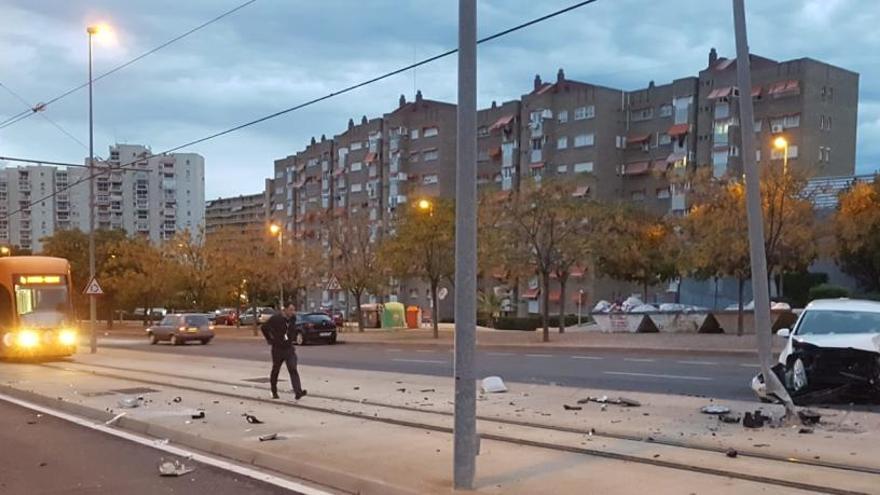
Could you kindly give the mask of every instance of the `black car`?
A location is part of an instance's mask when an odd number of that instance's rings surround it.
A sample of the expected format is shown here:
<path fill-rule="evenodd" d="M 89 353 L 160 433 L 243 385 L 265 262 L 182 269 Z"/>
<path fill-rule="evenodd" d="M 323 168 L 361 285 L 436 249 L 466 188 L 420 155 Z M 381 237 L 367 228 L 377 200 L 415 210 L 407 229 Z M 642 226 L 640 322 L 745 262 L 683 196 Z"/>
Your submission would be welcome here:
<path fill-rule="evenodd" d="M 324 341 L 330 344 L 335 344 L 337 340 L 337 328 L 332 318 L 323 312 L 315 312 L 311 313 L 297 314 L 295 324 L 297 345 L 304 345 L 320 341 Z"/>

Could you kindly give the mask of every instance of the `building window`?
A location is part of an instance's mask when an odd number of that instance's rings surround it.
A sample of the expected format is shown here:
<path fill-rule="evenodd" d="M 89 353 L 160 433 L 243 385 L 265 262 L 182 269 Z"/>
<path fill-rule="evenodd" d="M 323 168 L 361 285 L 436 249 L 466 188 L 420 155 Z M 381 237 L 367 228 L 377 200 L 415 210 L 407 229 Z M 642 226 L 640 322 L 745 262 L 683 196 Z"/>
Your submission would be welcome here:
<path fill-rule="evenodd" d="M 410 133 L 410 138 L 413 139 L 418 139 L 419 137 L 419 129 L 412 129 Z"/>
<path fill-rule="evenodd" d="M 820 115 L 819 125 L 819 129 L 822 130 L 830 131 L 831 129 L 831 125 L 832 121 L 830 116 Z"/>
<path fill-rule="evenodd" d="M 423 137 L 427 138 L 437 136 L 439 133 L 439 129 L 435 126 L 431 126 L 433 127 L 428 127 L 424 128 L 423 133 Z"/>
<path fill-rule="evenodd" d="M 539 151 L 542 149 L 543 143 L 543 138 L 538 137 L 540 138 L 535 138 L 531 139 L 531 149 L 534 151 Z"/>
<path fill-rule="evenodd" d="M 762 128 L 762 123 L 763 121 L 759 119 L 755 119 L 754 122 L 754 130 L 757 134 L 757 132 L 761 132 Z"/>
<path fill-rule="evenodd" d="M 723 150 L 715 151 L 712 156 L 713 158 L 713 163 L 716 167 L 721 166 L 726 167 L 728 162 L 729 150 L 725 149 Z"/>
<path fill-rule="evenodd" d="M 568 146 L 568 140 L 567 136 L 564 136 L 557 139 L 557 149 L 561 149 L 559 150 L 566 149 Z"/>
<path fill-rule="evenodd" d="M 669 199 L 671 195 L 670 190 L 668 187 L 663 187 L 665 188 L 660 188 L 656 189 L 656 197 L 659 199 Z"/>
<path fill-rule="evenodd" d="M 419 157 L 420 155 L 418 151 L 414 151 L 409 153 L 409 161 L 412 162 L 417 162 L 419 161 Z"/>
<path fill-rule="evenodd" d="M 361 183 L 352 183 L 350 189 L 351 193 L 358 193 L 362 191 L 362 187 L 363 187 Z"/>
<path fill-rule="evenodd" d="M 616 136 L 616 148 L 621 149 L 625 149 L 626 147 L 626 137 L 624 136 Z"/>
<path fill-rule="evenodd" d="M 422 182 L 424 185 L 428 185 L 437 184 L 438 182 L 438 175 L 434 174 L 430 175 L 424 175 L 422 178 Z"/>
<path fill-rule="evenodd" d="M 487 126 L 481 126 L 479 127 L 478 128 L 478 137 L 484 137 L 489 135 L 489 130 Z"/>
<path fill-rule="evenodd" d="M 715 145 L 727 145 L 729 141 L 729 122 L 716 122 L 715 124 L 714 135 L 713 140 Z"/>
<path fill-rule="evenodd" d="M 664 133 L 660 133 L 658 137 L 658 145 L 662 146 L 670 144 L 672 142 L 671 138 L 668 134 Z"/>
<path fill-rule="evenodd" d="M 362 162 L 353 162 L 350 166 L 350 171 L 353 172 L 357 172 L 361 171 L 363 166 Z"/>
<path fill-rule="evenodd" d="M 583 162 L 574 164 L 573 168 L 575 173 L 592 173 L 594 168 L 593 162 Z"/>
<path fill-rule="evenodd" d="M 653 107 L 648 108 L 636 110 L 632 110 L 630 114 L 633 121 L 641 121 L 648 120 L 653 118 Z"/>
<path fill-rule="evenodd" d="M 568 121 L 568 111 L 566 110 L 560 110 L 557 116 L 559 124 L 560 123 L 567 123 Z"/>
<path fill-rule="evenodd" d="M 595 117 L 595 106 L 591 105 L 579 107 L 575 109 L 574 119 L 579 120 L 590 119 Z"/>
<path fill-rule="evenodd" d="M 822 162 L 830 162 L 830 158 L 831 148 L 829 147 L 820 146 L 819 151 L 819 161 Z"/>
<path fill-rule="evenodd" d="M 673 105 L 669 104 L 664 104 L 659 107 L 659 116 L 662 117 L 668 117 L 672 116 L 673 112 Z"/>
<path fill-rule="evenodd" d="M 771 160 L 783 160 L 785 155 L 785 149 L 779 149 L 774 147 L 771 152 Z M 788 159 L 798 158 L 798 145 L 788 145 Z"/>
<path fill-rule="evenodd" d="M 631 200 L 634 201 L 643 201 L 645 198 L 645 191 L 643 190 L 638 190 L 636 191 L 632 191 L 631 194 Z"/>
<path fill-rule="evenodd" d="M 566 165 L 561 165 L 557 166 L 557 173 L 560 174 L 566 174 L 568 171 L 568 166 Z"/>
<path fill-rule="evenodd" d="M 800 114 L 795 114 L 791 115 L 785 116 L 783 120 L 783 124 L 785 128 L 795 128 L 799 127 Z"/>
<path fill-rule="evenodd" d="M 350 146 L 350 148 L 352 151 L 356 151 L 362 149 L 362 143 L 359 141 L 355 142 L 352 142 Z"/>
<path fill-rule="evenodd" d="M 593 146 L 594 142 L 594 134 L 590 133 L 588 134 L 584 134 L 576 135 L 574 139 L 574 147 L 580 147 Z"/>
<path fill-rule="evenodd" d="M 729 117 L 730 113 L 730 107 L 728 102 L 718 102 L 715 104 L 714 119 L 725 119 Z"/>
<path fill-rule="evenodd" d="M 439 155 L 439 151 L 436 149 L 432 149 L 428 150 L 424 150 L 422 153 L 422 157 L 424 161 L 430 161 L 437 160 Z"/>

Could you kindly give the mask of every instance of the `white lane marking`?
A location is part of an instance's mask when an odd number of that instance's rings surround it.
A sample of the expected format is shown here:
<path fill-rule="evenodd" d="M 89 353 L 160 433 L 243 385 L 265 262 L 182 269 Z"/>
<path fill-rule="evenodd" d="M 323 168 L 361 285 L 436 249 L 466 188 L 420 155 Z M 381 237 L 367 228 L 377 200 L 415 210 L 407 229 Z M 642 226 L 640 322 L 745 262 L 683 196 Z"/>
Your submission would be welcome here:
<path fill-rule="evenodd" d="M 525 354 L 526 357 L 537 357 L 542 358 L 553 357 L 553 355 L 551 354 Z"/>
<path fill-rule="evenodd" d="M 655 362 L 655 359 L 645 358 L 624 358 L 624 361 L 635 362 Z"/>
<path fill-rule="evenodd" d="M 395 362 L 418 363 L 441 364 L 447 364 L 447 361 L 435 360 L 408 359 L 391 359 Z"/>
<path fill-rule="evenodd" d="M 570 356 L 571 359 L 592 360 L 601 360 L 605 359 L 603 357 L 589 356 Z"/>
<path fill-rule="evenodd" d="M 716 362 L 704 361 L 677 361 L 675 362 L 679 364 L 694 365 L 718 365 L 718 363 Z"/>
<path fill-rule="evenodd" d="M 760 368 L 761 366 L 760 364 L 742 363 L 738 366 L 749 368 Z"/>
<path fill-rule="evenodd" d="M 400 349 L 386 349 L 386 352 L 402 352 L 402 350 Z"/>
<path fill-rule="evenodd" d="M 674 379 L 686 380 L 703 381 L 711 381 L 714 379 L 707 377 L 674 375 L 662 374 L 640 373 L 630 372 L 626 372 L 604 371 L 603 374 L 616 375 L 657 378 Z"/>
<path fill-rule="evenodd" d="M 149 447 L 174 455 L 185 458 L 189 458 L 194 461 L 228 471 L 305 495 L 333 495 L 329 492 L 316 489 L 303 484 L 272 475 L 217 458 L 192 451 L 182 447 L 159 443 L 156 439 L 152 439 L 100 424 L 60 411 L 48 408 L 0 393 L 0 400 L 61 419 L 65 421 Z"/>
<path fill-rule="evenodd" d="M 436 351 L 432 350 L 416 350 L 417 353 L 433 353 Z"/>
<path fill-rule="evenodd" d="M 515 355 L 513 353 L 495 352 L 489 352 L 488 355 L 491 356 L 511 356 Z"/>

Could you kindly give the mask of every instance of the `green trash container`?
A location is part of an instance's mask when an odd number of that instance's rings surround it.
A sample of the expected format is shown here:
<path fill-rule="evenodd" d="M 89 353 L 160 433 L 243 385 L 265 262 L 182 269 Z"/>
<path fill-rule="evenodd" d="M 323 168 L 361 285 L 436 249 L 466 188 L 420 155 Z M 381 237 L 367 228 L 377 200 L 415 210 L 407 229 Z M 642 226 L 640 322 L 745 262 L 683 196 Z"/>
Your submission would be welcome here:
<path fill-rule="evenodd" d="M 405 315 L 405 308 L 402 303 L 394 302 L 385 303 L 382 319 L 382 328 L 398 328 L 406 326 Z"/>

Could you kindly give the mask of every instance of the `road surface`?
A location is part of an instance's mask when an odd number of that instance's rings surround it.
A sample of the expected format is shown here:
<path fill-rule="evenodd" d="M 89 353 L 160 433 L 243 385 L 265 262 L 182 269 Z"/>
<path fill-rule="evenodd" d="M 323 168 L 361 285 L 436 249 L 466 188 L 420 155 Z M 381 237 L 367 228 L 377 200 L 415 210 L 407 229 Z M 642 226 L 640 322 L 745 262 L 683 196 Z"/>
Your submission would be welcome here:
<path fill-rule="evenodd" d="M 536 346 L 532 348 L 498 350 L 482 349 L 477 351 L 478 376 L 499 375 L 507 381 L 627 391 L 705 396 L 725 399 L 754 400 L 749 383 L 759 367 L 756 358 L 747 356 L 723 356 L 693 352 L 646 352 L 642 350 L 546 350 Z M 339 344 L 306 346 L 298 349 L 299 362 L 305 365 L 440 376 L 452 376 L 453 352 L 446 347 L 407 345 Z M 151 346 L 143 338 L 114 338 L 101 340 L 101 345 L 142 351 L 179 354 L 191 356 L 210 356 L 262 361 L 269 361 L 269 349 L 261 341 L 216 339 L 208 346 L 194 344 L 178 347 L 163 344 Z M 304 375 L 304 382 L 308 383 L 309 377 Z"/>
<path fill-rule="evenodd" d="M 0 493 L 7 495 L 63 494 L 109 494 L 145 495 L 196 493 L 209 493 L 213 495 L 267 495 L 296 493 L 210 466 L 188 461 L 187 465 L 197 468 L 193 473 L 180 477 L 159 477 L 158 471 L 159 458 L 176 459 L 169 454 L 47 415 L 39 415 L 35 412 L 0 400 L 0 482 Z"/>

